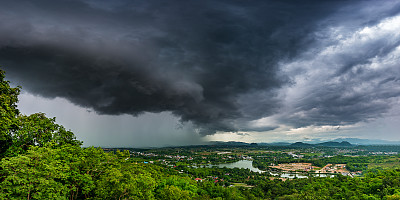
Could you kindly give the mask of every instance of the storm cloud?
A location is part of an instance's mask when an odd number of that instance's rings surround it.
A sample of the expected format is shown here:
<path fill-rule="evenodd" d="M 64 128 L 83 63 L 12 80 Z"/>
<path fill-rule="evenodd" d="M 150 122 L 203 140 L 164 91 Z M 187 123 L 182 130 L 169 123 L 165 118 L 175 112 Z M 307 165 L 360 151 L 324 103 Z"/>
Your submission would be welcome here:
<path fill-rule="evenodd" d="M 54 1 L 46 0 L 24 1 L 1 0 L 0 17 L 0 63 L 11 80 L 15 80 L 29 92 L 48 98 L 62 97 L 79 106 L 92 109 L 100 114 L 113 115 L 129 114 L 136 116 L 147 112 L 158 113 L 170 111 L 184 122 L 192 121 L 202 135 L 213 134 L 218 131 L 269 131 L 283 125 L 298 127 L 313 125 L 345 125 L 378 118 L 399 104 L 399 69 L 400 22 L 399 17 L 400 3 L 393 1 L 378 2 L 370 1 L 253 1 L 247 2 L 231 0 L 207 1 L 86 1 L 82 0 Z M 276 123 L 265 123 L 254 127 L 252 121 L 272 117 Z"/>

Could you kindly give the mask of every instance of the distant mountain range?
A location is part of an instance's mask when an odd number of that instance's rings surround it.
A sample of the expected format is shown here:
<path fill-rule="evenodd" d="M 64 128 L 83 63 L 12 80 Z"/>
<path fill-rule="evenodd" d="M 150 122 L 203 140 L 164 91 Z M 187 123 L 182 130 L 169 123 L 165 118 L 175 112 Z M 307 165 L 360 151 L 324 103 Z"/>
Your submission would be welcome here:
<path fill-rule="evenodd" d="M 361 145 L 400 145 L 400 141 L 390 141 L 386 140 L 372 139 L 368 139 L 350 138 L 338 138 L 331 141 L 338 142 L 346 141 L 352 143 L 350 144 Z"/>
<path fill-rule="evenodd" d="M 319 146 L 328 147 L 349 147 L 359 145 L 400 145 L 400 141 L 375 140 L 370 139 L 348 138 L 338 138 L 331 141 L 324 142 L 319 140 L 312 140 L 300 142 L 291 143 L 287 142 L 262 143 L 249 143 L 232 141 L 226 142 L 214 141 L 208 143 L 204 145 L 228 146 L 248 146 L 252 145 L 263 146 L 282 146 L 305 147 Z"/>
<path fill-rule="evenodd" d="M 400 141 L 392 141 L 376 139 L 369 139 L 351 138 L 338 138 L 329 140 L 313 139 L 309 139 L 301 141 L 302 142 L 310 144 L 316 144 L 330 141 L 335 142 L 339 142 L 346 141 L 352 144 L 357 145 L 400 145 Z"/>
<path fill-rule="evenodd" d="M 219 141 L 211 141 L 213 142 L 209 142 L 207 145 L 223 146 L 247 146 L 253 144 L 253 143 L 238 142 L 234 141 L 225 142 Z"/>
<path fill-rule="evenodd" d="M 323 147 L 349 147 L 353 146 L 352 144 L 346 141 L 339 142 L 329 141 L 331 142 L 326 142 L 315 144 L 310 144 L 301 142 L 297 142 L 290 145 L 290 146 L 297 147 L 310 147 L 314 146 Z"/>
<path fill-rule="evenodd" d="M 224 146 L 256 146 L 254 145 L 261 146 L 283 146 L 302 147 L 314 147 L 312 146 L 318 147 L 316 146 L 322 147 L 320 146 L 327 147 L 349 147 L 353 146 L 352 144 L 346 141 L 338 142 L 331 141 L 329 142 L 324 142 L 315 144 L 311 144 L 302 142 L 288 143 L 283 142 L 279 143 L 251 143 L 239 142 L 232 141 L 228 142 L 211 142 L 207 145 Z"/>
<path fill-rule="evenodd" d="M 311 144 L 300 142 L 296 142 L 292 144 L 289 145 L 292 147 L 311 147 L 315 145 Z"/>
<path fill-rule="evenodd" d="M 293 143 L 283 142 L 275 142 L 273 143 L 256 143 L 260 146 L 287 146 L 292 144 Z"/>
<path fill-rule="evenodd" d="M 351 142 L 345 141 L 338 142 L 332 141 L 328 142 L 325 142 L 317 144 L 315 145 L 319 146 L 334 147 L 346 147 L 355 146 L 350 143 Z"/>

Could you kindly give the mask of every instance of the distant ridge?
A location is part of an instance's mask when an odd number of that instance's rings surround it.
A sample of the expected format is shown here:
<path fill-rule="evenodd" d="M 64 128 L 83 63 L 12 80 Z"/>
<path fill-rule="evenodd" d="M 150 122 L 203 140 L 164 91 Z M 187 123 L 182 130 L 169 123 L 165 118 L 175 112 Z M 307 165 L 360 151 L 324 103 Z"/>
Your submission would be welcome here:
<path fill-rule="evenodd" d="M 291 143 L 285 142 L 275 142 L 273 143 L 258 143 L 259 146 L 287 146 L 291 145 Z"/>
<path fill-rule="evenodd" d="M 352 144 L 346 141 L 338 142 L 331 141 L 329 142 L 324 142 L 315 144 L 311 144 L 302 142 L 296 142 L 290 145 L 290 146 L 297 147 L 322 147 L 349 147 L 353 146 Z"/>
<path fill-rule="evenodd" d="M 263 142 L 259 143 L 251 143 L 232 141 L 225 142 L 221 141 L 212 141 L 199 145 L 189 145 L 192 146 L 227 146 L 225 147 L 234 146 L 282 146 L 301 147 L 305 147 L 303 148 L 310 147 L 350 147 L 360 145 L 400 145 L 400 141 L 373 140 L 369 139 L 349 138 L 338 138 L 331 141 L 321 142 L 323 141 L 316 140 L 304 142 L 296 142 L 292 143 L 284 142 L 279 142 L 267 143 Z"/>
<path fill-rule="evenodd" d="M 375 139 L 369 139 L 351 138 L 338 138 L 331 141 L 338 142 L 346 141 L 352 143 L 350 144 L 361 145 L 400 145 L 400 141 L 391 141 Z"/>
<path fill-rule="evenodd" d="M 317 144 L 315 145 L 318 146 L 334 147 L 349 147 L 353 146 L 352 144 L 346 141 L 338 142 L 331 141 L 329 142 L 325 142 Z"/>
<path fill-rule="evenodd" d="M 209 145 L 224 146 L 246 146 L 251 144 L 249 143 L 241 142 L 231 141 L 227 142 L 217 141 L 213 141 L 208 144 Z"/>
<path fill-rule="evenodd" d="M 300 142 L 296 142 L 292 144 L 289 146 L 298 147 L 310 147 L 314 146 L 314 145 L 306 143 Z"/>

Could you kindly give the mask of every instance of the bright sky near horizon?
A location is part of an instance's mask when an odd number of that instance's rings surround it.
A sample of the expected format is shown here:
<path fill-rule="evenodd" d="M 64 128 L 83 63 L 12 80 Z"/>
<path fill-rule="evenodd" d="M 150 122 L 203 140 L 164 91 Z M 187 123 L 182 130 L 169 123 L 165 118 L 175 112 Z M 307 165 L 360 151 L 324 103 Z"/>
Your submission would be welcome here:
<path fill-rule="evenodd" d="M 0 64 L 6 72 L 6 77 L 14 85 L 22 85 L 23 91 L 20 97 L 19 109 L 24 113 L 44 112 L 75 133 L 85 146 L 130 146 L 141 147 L 197 144 L 207 141 L 277 142 L 286 141 L 328 140 L 343 137 L 350 137 L 392 140 L 400 140 L 400 1 L 255 1 L 217 0 L 193 1 L 173 0 L 169 1 L 155 0 L 146 1 L 134 0 L 98 1 L 86 0 L 52 1 L 48 0 L 22 1 L 0 0 Z"/>

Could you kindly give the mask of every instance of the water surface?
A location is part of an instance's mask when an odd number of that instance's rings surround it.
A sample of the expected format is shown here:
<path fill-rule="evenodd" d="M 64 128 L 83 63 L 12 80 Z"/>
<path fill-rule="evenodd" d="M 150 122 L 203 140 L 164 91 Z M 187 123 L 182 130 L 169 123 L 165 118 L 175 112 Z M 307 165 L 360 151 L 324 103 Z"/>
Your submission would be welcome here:
<path fill-rule="evenodd" d="M 214 165 L 207 165 L 207 167 L 213 167 L 215 166 L 221 168 L 225 167 L 228 168 L 237 168 L 250 169 L 250 171 L 255 172 L 261 173 L 265 172 L 261 170 L 252 166 L 252 161 L 248 160 L 242 160 L 232 163 L 226 163 Z"/>

